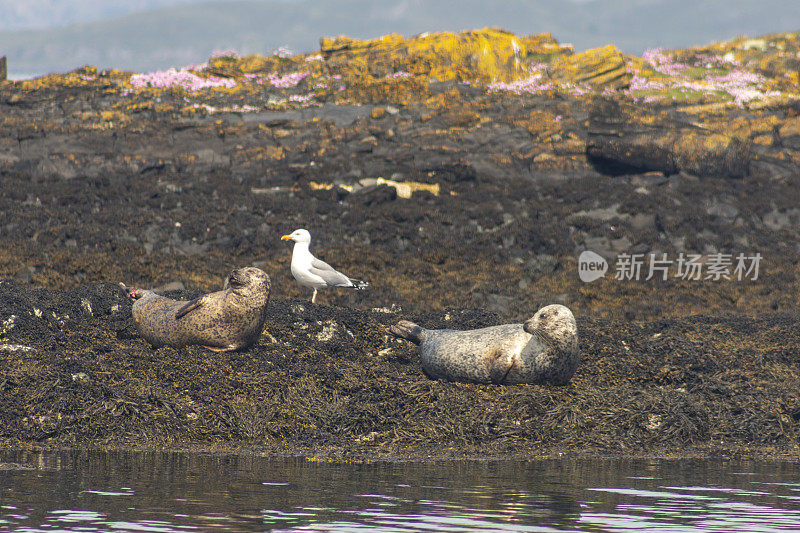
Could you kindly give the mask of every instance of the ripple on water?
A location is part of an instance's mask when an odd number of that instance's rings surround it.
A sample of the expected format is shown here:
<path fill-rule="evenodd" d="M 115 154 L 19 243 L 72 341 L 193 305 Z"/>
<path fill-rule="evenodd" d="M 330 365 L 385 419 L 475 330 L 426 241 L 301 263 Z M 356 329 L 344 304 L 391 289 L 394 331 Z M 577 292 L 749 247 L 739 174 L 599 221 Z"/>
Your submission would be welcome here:
<path fill-rule="evenodd" d="M 41 453 L 0 451 L 0 461 L 36 467 L 5 469 L 0 480 L 0 531 L 141 531 L 146 532 L 227 531 L 260 531 L 425 532 L 508 531 L 537 532 L 571 531 L 612 532 L 643 530 L 704 532 L 743 531 L 758 533 L 800 531 L 800 464 L 789 462 L 731 462 L 708 460 L 689 461 L 568 459 L 545 461 L 498 461 L 343 464 L 311 463 L 301 459 L 270 460 L 258 457 L 168 453 L 88 452 Z"/>

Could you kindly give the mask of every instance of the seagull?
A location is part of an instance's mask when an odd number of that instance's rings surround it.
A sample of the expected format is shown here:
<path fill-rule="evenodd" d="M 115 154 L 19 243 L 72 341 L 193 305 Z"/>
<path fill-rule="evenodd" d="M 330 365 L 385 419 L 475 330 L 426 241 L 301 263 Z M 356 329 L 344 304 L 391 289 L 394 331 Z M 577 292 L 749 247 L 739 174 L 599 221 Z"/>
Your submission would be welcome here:
<path fill-rule="evenodd" d="M 314 304 L 319 289 L 330 287 L 344 287 L 359 290 L 365 289 L 369 284 L 360 280 L 352 279 L 337 271 L 327 263 L 318 259 L 312 255 L 309 249 L 312 237 L 306 229 L 298 229 L 290 234 L 281 236 L 281 240 L 290 240 L 294 241 L 291 264 L 291 273 L 301 286 L 312 288 L 314 291 L 311 300 Z"/>

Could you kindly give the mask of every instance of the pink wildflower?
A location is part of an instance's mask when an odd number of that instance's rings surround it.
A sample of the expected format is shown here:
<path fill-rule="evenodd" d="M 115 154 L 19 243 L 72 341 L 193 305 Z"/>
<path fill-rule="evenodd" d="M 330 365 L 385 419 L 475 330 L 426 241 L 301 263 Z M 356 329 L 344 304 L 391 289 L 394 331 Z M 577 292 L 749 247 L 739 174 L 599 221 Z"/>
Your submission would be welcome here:
<path fill-rule="evenodd" d="M 311 74 L 309 72 L 301 72 L 297 73 L 292 73 L 284 75 L 283 76 L 273 73 L 267 75 L 259 74 L 245 74 L 244 77 L 245 81 L 262 85 L 268 83 L 279 88 L 290 88 L 295 87 L 304 79 Z"/>
<path fill-rule="evenodd" d="M 295 87 L 305 78 L 310 75 L 310 72 L 300 72 L 296 73 L 293 73 L 282 76 L 275 74 L 271 74 L 267 76 L 266 80 L 274 86 L 280 88 L 288 88 Z"/>
<path fill-rule="evenodd" d="M 196 91 L 204 89 L 221 87 L 228 88 L 234 88 L 237 84 L 235 80 L 227 78 L 213 77 L 203 78 L 184 69 L 177 70 L 173 68 L 165 71 L 160 71 L 144 74 L 136 74 L 131 76 L 130 82 L 133 87 L 142 88 L 148 87 L 157 88 L 181 88 L 192 91 Z"/>
<path fill-rule="evenodd" d="M 237 51 L 232 49 L 221 51 L 216 51 L 212 54 L 211 58 L 220 58 L 239 59 L 241 56 Z"/>
<path fill-rule="evenodd" d="M 548 91 L 554 88 L 552 83 L 542 81 L 542 74 L 538 72 L 528 77 L 508 82 L 498 82 L 490 84 L 488 88 L 490 92 L 512 92 L 519 95 L 523 93 L 534 94 Z"/>
<path fill-rule="evenodd" d="M 286 58 L 290 57 L 295 54 L 294 53 L 288 46 L 281 46 L 273 52 L 273 55 L 277 56 L 281 58 Z"/>

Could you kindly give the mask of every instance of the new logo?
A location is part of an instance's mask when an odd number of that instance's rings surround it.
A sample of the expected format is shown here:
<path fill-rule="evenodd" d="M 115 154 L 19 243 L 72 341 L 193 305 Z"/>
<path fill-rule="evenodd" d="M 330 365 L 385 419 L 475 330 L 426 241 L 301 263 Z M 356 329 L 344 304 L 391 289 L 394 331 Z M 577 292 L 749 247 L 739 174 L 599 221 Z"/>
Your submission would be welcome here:
<path fill-rule="evenodd" d="M 578 259 L 578 264 L 579 276 L 582 281 L 587 283 L 592 282 L 603 277 L 608 270 L 608 264 L 605 258 L 594 252 L 589 250 L 585 250 L 580 255 Z"/>

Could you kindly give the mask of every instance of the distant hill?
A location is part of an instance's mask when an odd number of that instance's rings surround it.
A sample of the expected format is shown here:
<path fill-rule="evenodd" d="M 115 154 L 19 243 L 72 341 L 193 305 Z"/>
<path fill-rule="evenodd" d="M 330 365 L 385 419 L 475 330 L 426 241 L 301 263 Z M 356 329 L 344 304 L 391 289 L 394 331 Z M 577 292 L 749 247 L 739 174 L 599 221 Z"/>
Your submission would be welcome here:
<path fill-rule="evenodd" d="M 39 74 L 54 71 L 65 71 L 86 64 L 143 71 L 204 61 L 214 50 L 235 49 L 245 53 L 268 53 L 280 46 L 287 46 L 298 52 L 317 49 L 319 37 L 346 34 L 353 37 L 368 38 L 393 32 L 410 35 L 426 31 L 459 30 L 492 26 L 499 26 L 519 34 L 550 32 L 560 41 L 572 43 L 580 50 L 613 42 L 625 51 L 637 54 L 650 47 L 682 47 L 730 38 L 740 34 L 756 35 L 774 32 L 800 30 L 800 0 L 639 0 L 511 0 L 486 2 L 482 0 L 301 0 L 290 2 L 272 0 L 213 2 L 165 7 L 104 20 L 48 30 L 0 31 L 0 55 L 9 55 L 9 73 Z M 166 2 L 171 0 L 139 0 L 143 2 Z"/>

